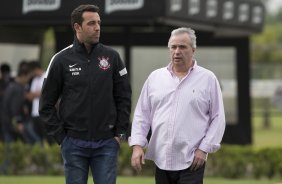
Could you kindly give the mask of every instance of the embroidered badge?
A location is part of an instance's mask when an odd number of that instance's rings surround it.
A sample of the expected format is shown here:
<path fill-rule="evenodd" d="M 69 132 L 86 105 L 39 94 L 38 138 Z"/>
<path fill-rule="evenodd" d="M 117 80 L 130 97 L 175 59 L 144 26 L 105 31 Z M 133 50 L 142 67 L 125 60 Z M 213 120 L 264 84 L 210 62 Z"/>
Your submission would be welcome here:
<path fill-rule="evenodd" d="M 110 68 L 110 65 L 108 61 L 109 59 L 109 57 L 100 57 L 102 58 L 98 57 L 99 62 L 99 66 L 102 70 L 106 70 Z"/>
<path fill-rule="evenodd" d="M 126 75 L 127 73 L 127 72 L 126 68 L 123 69 L 119 71 L 120 76 Z"/>
<path fill-rule="evenodd" d="M 70 71 L 72 76 L 80 75 L 81 67 L 78 67 L 77 64 L 78 63 L 70 65 L 69 66 L 69 71 Z"/>

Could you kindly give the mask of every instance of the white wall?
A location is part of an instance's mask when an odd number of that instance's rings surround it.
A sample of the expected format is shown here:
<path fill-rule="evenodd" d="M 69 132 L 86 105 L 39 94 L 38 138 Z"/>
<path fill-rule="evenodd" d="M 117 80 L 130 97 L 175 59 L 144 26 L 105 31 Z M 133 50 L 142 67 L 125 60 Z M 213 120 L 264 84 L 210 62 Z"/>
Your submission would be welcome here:
<path fill-rule="evenodd" d="M 5 62 L 9 63 L 11 67 L 12 73 L 14 75 L 16 74 L 17 68 L 18 63 L 22 61 L 23 60 L 34 60 L 39 59 L 40 49 L 39 45 L 23 44 L 0 44 L 0 63 L 1 65 L 4 61 Z"/>

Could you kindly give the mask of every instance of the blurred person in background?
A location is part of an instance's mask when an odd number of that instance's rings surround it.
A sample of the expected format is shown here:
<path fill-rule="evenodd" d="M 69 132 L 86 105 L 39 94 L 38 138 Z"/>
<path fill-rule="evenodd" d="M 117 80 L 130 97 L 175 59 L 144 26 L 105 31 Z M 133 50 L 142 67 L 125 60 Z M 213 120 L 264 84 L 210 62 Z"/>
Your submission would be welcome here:
<path fill-rule="evenodd" d="M 26 132 L 24 122 L 25 124 L 25 109 L 24 105 L 25 99 L 25 86 L 29 81 L 32 75 L 29 67 L 25 66 L 18 68 L 17 76 L 15 77 L 14 81 L 10 82 L 5 91 L 2 102 L 1 120 L 2 124 L 2 129 L 3 137 L 5 145 L 4 156 L 4 161 L 0 167 L 0 173 L 6 174 L 9 167 L 10 159 L 10 143 L 11 143 L 17 140 L 21 140 L 25 142 L 29 142 Z"/>
<path fill-rule="evenodd" d="M 281 110 L 282 110 L 282 86 L 277 86 L 277 87 L 271 100 L 275 107 Z"/>
<path fill-rule="evenodd" d="M 170 54 L 170 62 L 167 67 L 161 68 L 154 71 L 150 74 L 143 87 L 135 111 L 132 126 L 131 136 L 129 139 L 129 145 L 133 147 L 131 162 L 133 168 L 140 172 L 144 163 L 145 158 L 155 162 L 156 166 L 155 178 L 156 184 L 202 184 L 204 175 L 205 165 L 207 159 L 208 153 L 216 152 L 220 147 L 220 143 L 224 134 L 225 124 L 225 119 L 223 101 L 220 85 L 214 73 L 200 66 L 194 58 L 194 54 L 196 49 L 196 38 L 195 31 L 189 28 L 179 28 L 172 31 L 168 43 Z M 148 144 L 147 135 L 151 128 L 151 136 Z M 145 157 L 144 149 L 147 148 Z"/>
<path fill-rule="evenodd" d="M 2 101 L 2 108 L 1 115 L 3 132 L 4 138 L 4 142 L 9 143 L 14 141 L 20 138 L 24 141 L 27 142 L 28 139 L 24 131 L 24 124 L 26 117 L 26 112 L 24 104 L 25 100 L 25 88 L 29 81 L 32 75 L 30 68 L 27 66 L 23 66 L 25 67 L 19 67 L 18 70 L 17 75 L 14 80 L 15 81 L 10 82 L 5 91 Z"/>
<path fill-rule="evenodd" d="M 100 26 L 101 22 L 99 14 L 99 8 L 94 5 L 81 5 L 74 9 L 71 15 L 71 25 L 74 31 L 74 39 L 73 44 L 54 55 L 46 72 L 46 78 L 44 82 L 40 99 L 40 116 L 46 124 L 48 134 L 52 136 L 61 147 L 61 151 L 64 162 L 65 175 L 67 184 L 87 184 L 89 173 L 89 168 L 91 168 L 94 184 L 115 184 L 117 173 L 117 160 L 121 142 L 125 138 L 128 127 L 131 107 L 131 89 L 126 69 L 117 51 L 99 42 L 100 34 Z M 55 108 L 60 97 L 59 109 Z"/>
<path fill-rule="evenodd" d="M 24 111 L 24 130 L 25 128 L 24 134 L 24 138 L 25 142 L 30 144 L 41 143 L 40 140 L 40 138 L 37 133 L 36 133 L 32 124 L 31 112 L 32 108 L 32 100 L 28 99 L 33 95 L 30 91 L 32 79 L 34 78 L 34 75 L 32 61 L 28 61 L 24 60 L 19 63 L 18 68 L 29 68 L 31 75 L 31 77 L 29 81 L 25 86 L 25 90 Z"/>
<path fill-rule="evenodd" d="M 52 138 L 48 136 L 44 125 L 45 125 L 41 118 L 39 116 L 39 98 L 41 95 L 41 91 L 43 84 L 45 73 L 40 64 L 38 61 L 31 61 L 29 64 L 33 73 L 33 77 L 31 81 L 30 88 L 26 95 L 26 97 L 31 103 L 32 101 L 31 110 L 31 116 L 32 126 L 36 134 L 37 135 L 38 135 L 41 142 L 44 143 L 52 144 L 54 142 Z"/>
<path fill-rule="evenodd" d="M 5 62 L 1 64 L 0 69 L 1 73 L 0 80 L 0 141 L 3 141 L 2 125 L 1 121 L 2 105 L 2 101 L 4 93 L 7 87 L 12 80 L 13 82 L 13 79 L 11 75 L 11 71 L 10 66 L 8 63 Z"/>

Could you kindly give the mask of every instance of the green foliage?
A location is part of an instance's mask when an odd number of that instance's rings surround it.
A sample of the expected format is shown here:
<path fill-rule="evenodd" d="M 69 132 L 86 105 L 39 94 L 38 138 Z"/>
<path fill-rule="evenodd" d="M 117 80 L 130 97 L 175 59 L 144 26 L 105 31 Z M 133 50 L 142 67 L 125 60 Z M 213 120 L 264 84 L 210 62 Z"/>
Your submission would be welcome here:
<path fill-rule="evenodd" d="M 277 176 L 279 177 L 280 176 L 281 178 L 282 170 L 282 148 L 273 149 L 269 148 L 265 148 L 255 153 L 255 157 L 257 161 L 258 162 L 254 162 L 254 173 L 256 178 L 258 178 L 264 175 L 265 176 L 269 178 L 272 178 Z"/>
<path fill-rule="evenodd" d="M 264 30 L 261 34 L 253 35 L 252 38 L 252 45 L 251 52 L 252 62 L 267 63 L 274 63 L 281 62 L 282 60 L 282 54 L 281 50 L 282 46 L 282 34 L 281 36 L 282 28 L 282 24 L 278 23 L 276 24 L 270 24 L 272 25 L 267 24 L 264 28 Z"/>
<path fill-rule="evenodd" d="M 282 157 L 281 150 L 282 152 L 282 147 L 265 148 L 256 150 L 249 146 L 240 146 L 228 145 L 224 145 L 216 154 L 211 154 L 208 159 L 208 165 L 207 169 L 208 173 L 206 174 L 213 176 L 217 176 L 229 178 L 281 178 L 282 176 L 281 167 L 282 161 Z"/>
<path fill-rule="evenodd" d="M 266 18 L 266 23 L 269 24 L 274 24 L 281 23 L 282 17 L 282 8 L 280 8 L 278 12 L 277 10 L 277 13 L 267 15 Z"/>
<path fill-rule="evenodd" d="M 119 174 L 122 175 L 137 175 L 136 171 L 131 167 L 131 160 L 132 148 L 128 146 L 129 145 L 125 142 L 121 144 L 121 147 L 118 160 L 119 169 Z M 146 160 L 145 166 L 144 164 L 142 167 L 142 171 L 141 175 L 144 176 L 152 176 L 154 172 L 155 166 L 154 168 L 154 164 L 152 161 Z"/>
<path fill-rule="evenodd" d="M 282 27 L 281 21 L 282 19 L 282 8 L 280 8 L 280 9 L 277 13 L 267 14 L 266 18 L 265 19 L 265 24 L 264 29 L 262 33 L 253 35 L 251 38 L 252 47 L 251 48 L 251 61 L 255 63 L 271 63 L 271 64 L 275 63 L 282 62 L 282 54 L 281 50 L 282 46 L 282 33 L 281 35 Z"/>
<path fill-rule="evenodd" d="M 8 172 L 15 173 L 21 173 L 26 167 L 30 162 L 29 157 L 24 155 L 26 155 L 29 153 L 30 147 L 21 143 L 22 142 L 16 142 L 13 144 L 9 145 L 5 145 L 6 147 L 6 158 L 8 158 L 11 162 L 10 164 L 11 166 Z"/>
<path fill-rule="evenodd" d="M 61 174 L 62 172 L 62 168 L 61 163 L 62 165 L 62 160 L 60 154 L 60 150 L 57 145 L 51 146 L 47 146 L 43 148 L 42 145 L 36 145 L 32 147 L 30 158 L 31 160 L 31 166 L 33 166 L 33 168 L 36 168 L 36 173 L 39 174 L 46 174 L 44 173 L 51 174 Z"/>
<path fill-rule="evenodd" d="M 4 150 L 4 144 L 0 143 L 0 166 L 1 164 L 4 159 L 4 152 L 5 148 Z"/>
<path fill-rule="evenodd" d="M 208 159 L 207 166 L 207 170 L 209 175 L 217 176 L 221 176 L 229 178 L 242 178 L 250 176 L 249 169 L 251 166 L 253 156 L 252 151 L 250 147 L 240 146 L 223 146 L 220 151 L 219 151 L 215 154 L 210 154 Z"/>
<path fill-rule="evenodd" d="M 19 175 L 28 174 L 63 174 L 62 161 L 59 148 L 57 145 L 48 146 L 36 145 L 31 145 L 25 144 L 20 141 L 18 141 L 10 144 L 6 144 L 0 143 L 0 164 L 2 168 L 2 174 L 15 175 L 15 174 Z"/>
<path fill-rule="evenodd" d="M 282 46 L 282 33 L 281 35 L 282 27 L 281 21 L 282 19 L 282 9 L 280 9 L 277 13 L 273 14 L 270 14 L 266 16 L 264 29 L 262 33 L 254 35 L 251 38 L 252 45 L 251 52 L 251 57 L 252 62 L 259 63 L 275 63 L 282 62 L 282 54 L 281 50 Z"/>
<path fill-rule="evenodd" d="M 49 63 L 51 59 L 55 52 L 55 47 L 54 30 L 51 28 L 49 28 L 45 33 L 43 39 L 41 51 L 40 55 L 40 59 L 43 69 L 47 69 Z"/>
<path fill-rule="evenodd" d="M 118 166 L 119 169 L 118 169 L 120 173 L 118 174 L 132 175 L 133 173 L 133 172 L 129 166 L 128 166 L 130 162 L 131 156 L 132 151 L 129 149 L 127 144 L 126 143 L 122 143 L 121 146 L 119 154 L 118 163 L 119 163 Z"/>
<path fill-rule="evenodd" d="M 278 147 L 255 149 L 250 146 L 228 145 L 223 145 L 221 149 L 217 153 L 209 155 L 206 167 L 206 176 L 232 178 L 282 178 L 282 147 Z M 35 145 L 33 146 L 25 144 L 21 142 L 16 142 L 7 147 L 7 145 L 0 143 L 0 163 L 4 163 L 5 159 L 10 159 L 8 166 L 8 172 L 3 173 L 9 175 L 32 175 L 36 174 L 61 175 L 63 174 L 63 164 L 60 153 L 60 147 L 56 145 L 48 146 Z M 118 161 L 119 175 L 128 176 L 137 175 L 130 166 L 130 162 L 132 150 L 126 143 L 122 143 Z M 137 176 L 153 176 L 155 168 L 153 162 L 146 160 L 146 163 L 143 167 L 142 172 Z"/>

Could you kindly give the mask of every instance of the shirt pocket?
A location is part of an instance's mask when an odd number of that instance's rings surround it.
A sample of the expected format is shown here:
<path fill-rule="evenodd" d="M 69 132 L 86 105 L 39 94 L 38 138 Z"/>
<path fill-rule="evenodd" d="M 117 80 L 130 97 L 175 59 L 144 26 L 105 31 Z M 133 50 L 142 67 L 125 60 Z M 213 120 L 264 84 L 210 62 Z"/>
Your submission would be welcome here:
<path fill-rule="evenodd" d="M 209 102 L 210 102 L 209 98 L 209 94 L 206 90 L 194 89 L 193 89 L 190 96 L 191 96 L 189 103 L 191 105 L 192 109 L 196 110 L 203 113 L 208 113 L 209 109 Z"/>

